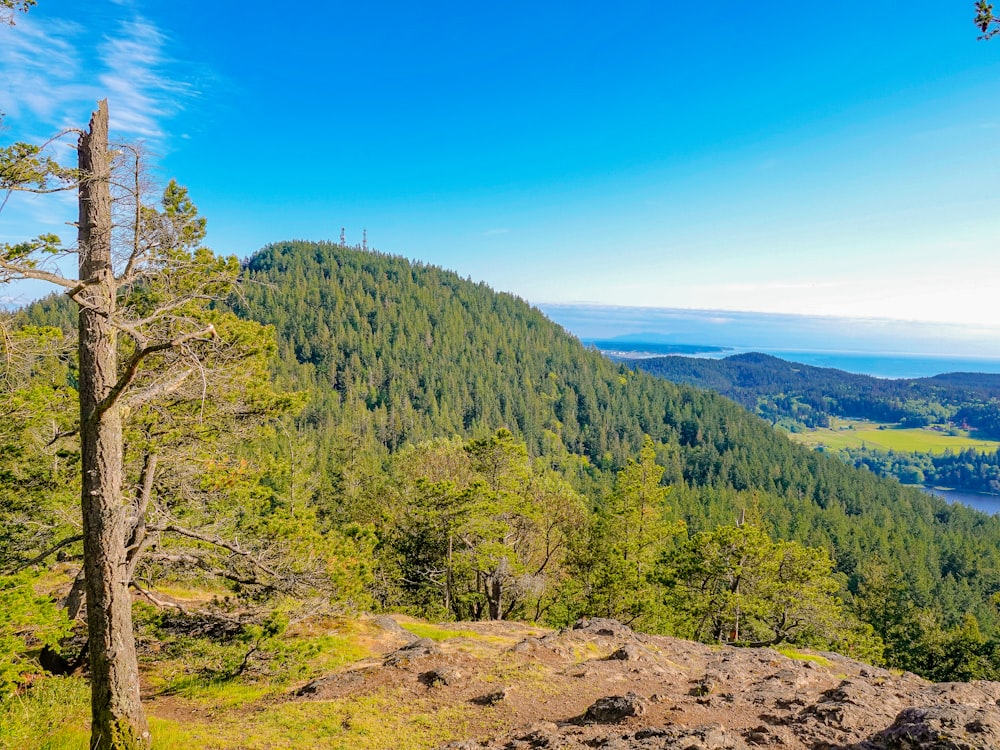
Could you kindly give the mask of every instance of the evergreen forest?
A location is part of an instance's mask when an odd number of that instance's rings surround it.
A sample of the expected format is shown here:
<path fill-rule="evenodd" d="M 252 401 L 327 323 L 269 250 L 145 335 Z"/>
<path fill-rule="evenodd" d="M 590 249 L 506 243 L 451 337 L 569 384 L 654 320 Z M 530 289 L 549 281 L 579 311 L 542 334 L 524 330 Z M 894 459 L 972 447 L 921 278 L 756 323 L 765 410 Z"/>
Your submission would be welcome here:
<path fill-rule="evenodd" d="M 1000 677 L 1000 520 L 913 490 L 797 444 L 733 400 L 611 361 L 579 341 L 523 301 L 439 268 L 341 244 L 294 241 L 269 245 L 241 265 L 237 290 L 199 311 L 223 343 L 208 369 L 182 389 L 154 379 L 143 386 L 157 397 L 130 411 L 126 455 L 129 482 L 145 500 L 147 537 L 134 563 L 133 585 L 152 609 L 147 621 L 162 627 L 173 615 L 168 591 L 183 587 L 209 591 L 215 612 L 257 613 L 233 627 L 262 652 L 296 607 L 403 612 L 436 620 L 515 619 L 563 626 L 584 615 L 613 617 L 642 630 L 720 643 L 763 646 L 785 643 L 829 649 L 943 680 Z M 39 645 L 72 662 L 75 646 L 65 610 L 37 593 L 39 582 L 71 588 L 79 577 L 78 450 L 72 435 L 77 368 L 72 303 L 53 296 L 19 311 L 8 324 L 0 495 L 2 589 L 7 622 L 0 622 L 0 682 L 11 686 L 35 669 Z M 222 671 L 233 678 L 245 671 L 231 664 Z"/>
<path fill-rule="evenodd" d="M 732 399 L 773 424 L 793 432 L 830 427 L 833 416 L 882 424 L 882 429 L 930 428 L 942 434 L 966 434 L 976 439 L 995 440 L 1000 436 L 1000 374 L 954 372 L 916 379 L 885 379 L 791 362 L 763 353 L 746 353 L 717 360 L 678 356 L 625 360 L 630 366 L 675 382 L 710 389 Z M 894 477 L 905 484 L 922 484 L 1000 495 L 1000 452 L 949 448 L 942 453 L 917 450 L 886 450 L 863 445 L 837 451 L 843 460 L 887 477 Z"/>

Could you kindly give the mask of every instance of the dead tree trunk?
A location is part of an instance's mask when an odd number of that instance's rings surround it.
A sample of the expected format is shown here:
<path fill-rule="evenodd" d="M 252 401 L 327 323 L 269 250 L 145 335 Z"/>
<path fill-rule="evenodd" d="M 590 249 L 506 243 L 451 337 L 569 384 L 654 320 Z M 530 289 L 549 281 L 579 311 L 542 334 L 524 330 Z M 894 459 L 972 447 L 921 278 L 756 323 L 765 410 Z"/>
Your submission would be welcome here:
<path fill-rule="evenodd" d="M 111 318 L 116 305 L 116 288 L 111 255 L 111 206 L 107 100 L 102 100 L 92 116 L 89 128 L 78 140 L 80 172 L 78 241 L 80 290 L 76 296 L 79 303 L 79 383 L 82 478 L 82 512 L 92 694 L 91 750 L 116 750 L 148 747 L 150 734 L 140 701 L 138 670 L 127 573 L 126 544 L 131 508 L 123 494 L 123 437 L 120 410 L 112 390 L 117 380 L 117 343 Z"/>

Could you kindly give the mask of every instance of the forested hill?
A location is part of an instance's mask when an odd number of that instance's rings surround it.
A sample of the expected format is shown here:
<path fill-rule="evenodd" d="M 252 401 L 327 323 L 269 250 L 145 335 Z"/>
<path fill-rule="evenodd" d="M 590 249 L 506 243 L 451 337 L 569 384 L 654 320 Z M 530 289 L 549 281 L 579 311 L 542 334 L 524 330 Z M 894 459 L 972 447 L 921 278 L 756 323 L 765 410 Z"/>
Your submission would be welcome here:
<path fill-rule="evenodd" d="M 464 280 L 452 272 L 391 256 L 364 252 L 332 244 L 292 242 L 266 247 L 247 262 L 240 313 L 277 327 L 280 351 L 279 375 L 292 387 L 309 389 L 313 396 L 307 420 L 353 425 L 389 449 L 433 436 L 486 434 L 504 425 L 524 439 L 535 455 L 560 445 L 605 469 L 619 468 L 640 449 L 644 433 L 664 444 L 688 483 L 811 495 L 816 481 L 809 464 L 819 459 L 793 446 L 743 409 L 709 392 L 669 383 L 607 360 L 519 299 Z M 844 505 L 856 503 L 846 485 L 835 490 Z"/>
<path fill-rule="evenodd" d="M 1000 437 L 1000 374 L 950 373 L 919 379 L 885 379 L 791 362 L 762 353 L 744 353 L 717 360 L 677 356 L 627 360 L 629 365 L 671 381 L 714 390 L 772 420 L 787 416 L 811 426 L 824 424 L 828 415 L 901 423 L 908 426 L 918 426 L 952 420 L 979 430 L 986 437 Z"/>
<path fill-rule="evenodd" d="M 301 424 L 326 435 L 345 430 L 374 448 L 393 451 L 410 442 L 437 436 L 483 436 L 504 425 L 526 441 L 532 454 L 555 456 L 566 451 L 589 459 L 591 481 L 599 483 L 638 451 L 645 433 L 655 439 L 668 482 L 677 484 L 672 502 L 694 530 L 731 520 L 739 505 L 747 503 L 734 493 L 751 492 L 776 535 L 826 546 L 856 586 L 859 566 L 874 557 L 896 565 L 916 603 L 939 610 L 950 625 L 972 610 L 990 630 L 997 616 L 988 602 L 1000 570 L 1000 523 L 795 445 L 737 404 L 715 394 L 666 381 L 609 360 L 591 350 L 521 300 L 431 266 L 327 243 L 289 242 L 268 246 L 247 262 L 240 313 L 277 327 L 280 347 L 279 375 L 285 385 L 308 390 L 313 397 Z"/>
<path fill-rule="evenodd" d="M 277 389 L 303 391 L 306 408 L 281 420 L 265 416 L 256 437 L 244 439 L 238 458 L 260 471 L 260 483 L 233 496 L 234 526 L 241 534 L 254 513 L 278 514 L 273 529 L 314 546 L 325 539 L 340 596 L 372 606 L 456 619 L 517 617 L 563 625 L 584 614 L 619 617 L 653 630 L 722 641 L 730 637 L 723 617 L 708 635 L 700 630 L 706 618 L 683 608 L 706 592 L 699 584 L 684 590 L 685 553 L 724 566 L 728 552 L 710 545 L 736 533 L 736 544 L 755 544 L 757 564 L 780 559 L 767 535 L 811 546 L 783 548 L 789 565 L 801 567 L 879 635 L 889 663 L 934 677 L 1000 675 L 1000 633 L 994 599 L 1000 574 L 1000 522 L 795 445 L 764 421 L 723 396 L 631 369 L 588 348 L 526 303 L 438 268 L 330 243 L 286 242 L 265 247 L 244 263 L 241 293 L 227 303 L 240 315 L 275 327 L 278 348 L 273 367 Z M 837 648 L 841 620 L 814 606 L 795 639 Z M 704 606 L 736 610 L 741 640 L 768 642 L 787 634 L 748 624 L 750 608 L 720 592 Z M 22 311 L 23 324 L 72 326 L 64 304 L 49 300 Z M 758 579 L 766 595 L 754 602 L 769 613 L 780 599 Z M 813 606 L 794 582 L 791 601 L 808 610 Z M 737 529 L 732 523 L 744 510 L 752 523 Z M 51 466 L 42 451 L 36 466 Z"/>

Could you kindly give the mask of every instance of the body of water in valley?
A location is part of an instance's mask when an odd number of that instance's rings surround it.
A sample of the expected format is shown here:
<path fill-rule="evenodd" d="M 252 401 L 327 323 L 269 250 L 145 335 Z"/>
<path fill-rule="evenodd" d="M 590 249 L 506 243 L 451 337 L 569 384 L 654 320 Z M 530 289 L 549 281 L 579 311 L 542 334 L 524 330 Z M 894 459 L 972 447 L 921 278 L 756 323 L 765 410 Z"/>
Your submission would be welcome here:
<path fill-rule="evenodd" d="M 988 514 L 993 515 L 1000 513 L 1000 496 L 945 489 L 922 487 L 924 491 L 941 497 L 951 503 L 960 503 L 981 511 Z"/>
<path fill-rule="evenodd" d="M 924 378 L 946 373 L 961 372 L 1000 374 L 1000 329 L 978 330 L 950 325 L 770 314 L 668 309 L 606 307 L 585 305 L 541 305 L 543 312 L 587 343 L 616 359 L 661 356 L 691 356 L 719 359 L 741 353 L 760 352 L 793 362 L 882 378 Z M 1000 496 L 933 488 L 921 488 L 954 503 L 960 503 L 989 514 L 1000 514 Z"/>

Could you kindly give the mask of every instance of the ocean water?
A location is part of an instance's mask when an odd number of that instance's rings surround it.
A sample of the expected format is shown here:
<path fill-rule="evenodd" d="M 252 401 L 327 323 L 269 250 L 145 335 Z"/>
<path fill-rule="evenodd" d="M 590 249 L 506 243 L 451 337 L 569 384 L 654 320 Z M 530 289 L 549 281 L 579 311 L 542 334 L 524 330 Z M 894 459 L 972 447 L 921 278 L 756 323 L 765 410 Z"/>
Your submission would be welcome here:
<path fill-rule="evenodd" d="M 1000 373 L 1000 327 L 921 323 L 917 322 L 662 308 L 636 308 L 589 305 L 539 305 L 544 313 L 586 343 L 597 343 L 598 348 L 618 356 L 661 356 L 672 350 L 680 355 L 718 358 L 742 352 L 762 352 L 795 362 L 885 378 L 917 378 L 952 372 Z M 700 348 L 716 351 L 692 352 Z"/>

